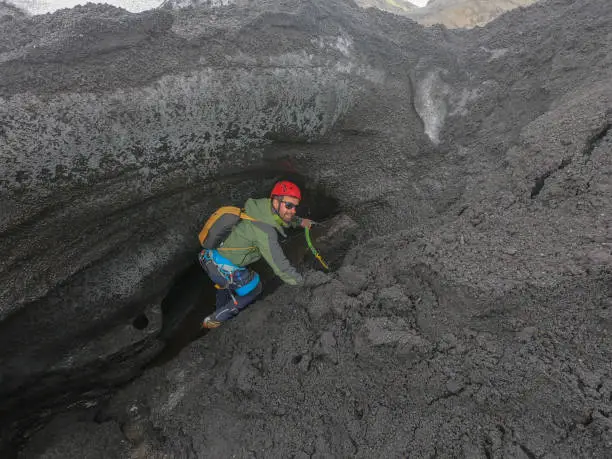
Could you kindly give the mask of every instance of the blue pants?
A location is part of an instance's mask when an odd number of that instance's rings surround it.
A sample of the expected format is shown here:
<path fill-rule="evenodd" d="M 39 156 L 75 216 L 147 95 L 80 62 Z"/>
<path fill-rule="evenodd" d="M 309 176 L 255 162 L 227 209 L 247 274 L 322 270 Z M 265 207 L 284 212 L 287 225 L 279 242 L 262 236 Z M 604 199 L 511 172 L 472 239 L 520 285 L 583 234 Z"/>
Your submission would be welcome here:
<path fill-rule="evenodd" d="M 217 290 L 216 297 L 216 305 L 215 320 L 222 322 L 227 321 L 237 314 L 255 300 L 255 299 L 263 290 L 259 277 L 255 272 L 247 268 L 235 266 L 233 270 L 226 270 L 228 264 L 218 265 L 210 255 L 211 251 L 203 250 L 198 257 L 201 265 L 213 282 L 222 288 Z M 253 282 L 257 282 L 256 286 L 252 288 Z M 250 291 L 243 293 L 245 287 Z"/>

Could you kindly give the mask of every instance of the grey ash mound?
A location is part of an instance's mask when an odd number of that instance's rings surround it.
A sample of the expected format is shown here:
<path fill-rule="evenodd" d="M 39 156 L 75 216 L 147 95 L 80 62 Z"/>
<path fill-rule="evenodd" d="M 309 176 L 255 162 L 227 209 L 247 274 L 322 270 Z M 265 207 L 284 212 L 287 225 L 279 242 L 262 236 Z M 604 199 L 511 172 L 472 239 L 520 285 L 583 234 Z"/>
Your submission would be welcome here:
<path fill-rule="evenodd" d="M 0 23 L 0 155 L 1 185 L 0 346 L 3 442 L 27 435 L 22 457 L 608 457 L 612 451 L 612 367 L 612 134 L 612 11 L 607 0 L 552 0 L 512 11 L 483 27 L 465 31 L 423 26 L 402 17 L 340 1 L 267 1 L 213 8 L 162 9 L 140 14 L 94 5 Z M 314 208 L 333 198 L 338 220 L 354 222 L 351 246 L 328 274 L 309 269 L 303 288 L 279 287 L 227 325 L 192 341 L 170 362 L 142 371 L 162 350 L 167 297 L 179 274 L 194 264 L 199 225 L 218 204 L 264 194 L 276 176 L 291 171 L 305 177 Z"/>

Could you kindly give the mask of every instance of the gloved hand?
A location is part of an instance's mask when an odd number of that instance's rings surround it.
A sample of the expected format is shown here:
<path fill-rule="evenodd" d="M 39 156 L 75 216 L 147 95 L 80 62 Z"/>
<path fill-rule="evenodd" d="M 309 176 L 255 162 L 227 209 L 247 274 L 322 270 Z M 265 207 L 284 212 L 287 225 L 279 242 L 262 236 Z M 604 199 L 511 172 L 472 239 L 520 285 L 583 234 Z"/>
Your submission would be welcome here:
<path fill-rule="evenodd" d="M 302 218 L 301 223 L 301 227 L 305 228 L 309 228 L 309 229 L 313 226 L 318 225 L 318 223 L 317 223 L 312 220 L 304 218 Z"/>

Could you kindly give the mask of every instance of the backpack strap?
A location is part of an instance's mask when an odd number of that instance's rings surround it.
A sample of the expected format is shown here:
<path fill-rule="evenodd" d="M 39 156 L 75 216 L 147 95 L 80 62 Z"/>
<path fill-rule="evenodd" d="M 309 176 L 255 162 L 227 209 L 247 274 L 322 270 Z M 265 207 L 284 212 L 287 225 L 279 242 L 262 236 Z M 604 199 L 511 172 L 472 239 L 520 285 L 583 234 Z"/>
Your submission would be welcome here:
<path fill-rule="evenodd" d="M 248 247 L 243 247 L 233 248 L 219 247 L 215 250 L 220 251 L 231 251 L 246 250 L 255 249 L 258 247 L 252 246 Z M 241 209 L 239 214 L 238 215 L 241 219 L 250 221 L 255 222 L 259 222 L 255 218 L 251 217 L 244 213 L 244 209 Z"/>
<path fill-rule="evenodd" d="M 208 236 L 211 229 L 223 216 L 228 215 L 233 215 L 234 217 L 238 217 L 238 219 L 247 220 L 254 222 L 257 222 L 257 220 L 244 213 L 244 209 L 239 207 L 231 206 L 225 206 L 217 209 L 209 218 L 200 232 L 198 237 L 201 245 L 204 245 L 204 242 Z M 235 219 L 233 224 L 232 222 L 231 225 L 237 224 Z M 229 223 L 226 227 L 229 228 Z"/>
<path fill-rule="evenodd" d="M 240 209 L 240 213 L 238 214 L 239 218 L 246 220 L 253 221 L 255 222 L 259 220 L 256 220 L 255 218 L 248 216 L 245 212 L 244 214 L 245 209 Z"/>

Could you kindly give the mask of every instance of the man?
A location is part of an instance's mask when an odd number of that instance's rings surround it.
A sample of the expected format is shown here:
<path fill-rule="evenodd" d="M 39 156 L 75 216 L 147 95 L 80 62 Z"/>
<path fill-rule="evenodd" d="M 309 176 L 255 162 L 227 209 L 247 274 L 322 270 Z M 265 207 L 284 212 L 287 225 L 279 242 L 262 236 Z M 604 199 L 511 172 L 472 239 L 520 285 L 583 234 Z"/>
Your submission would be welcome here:
<path fill-rule="evenodd" d="M 296 216 L 296 209 L 301 199 L 301 191 L 297 185 L 289 181 L 280 181 L 274 185 L 270 198 L 248 199 L 243 211 L 254 220 L 241 219 L 217 250 L 204 249 L 200 254 L 199 261 L 217 288 L 216 311 L 204 319 L 201 327 L 210 329 L 215 328 L 236 315 L 253 301 L 262 292 L 262 285 L 257 273 L 245 267 L 263 258 L 269 264 L 275 273 L 286 283 L 292 285 L 301 284 L 303 279 L 286 258 L 278 241 L 278 232 L 285 237 L 284 227 L 311 227 L 313 222 Z"/>

